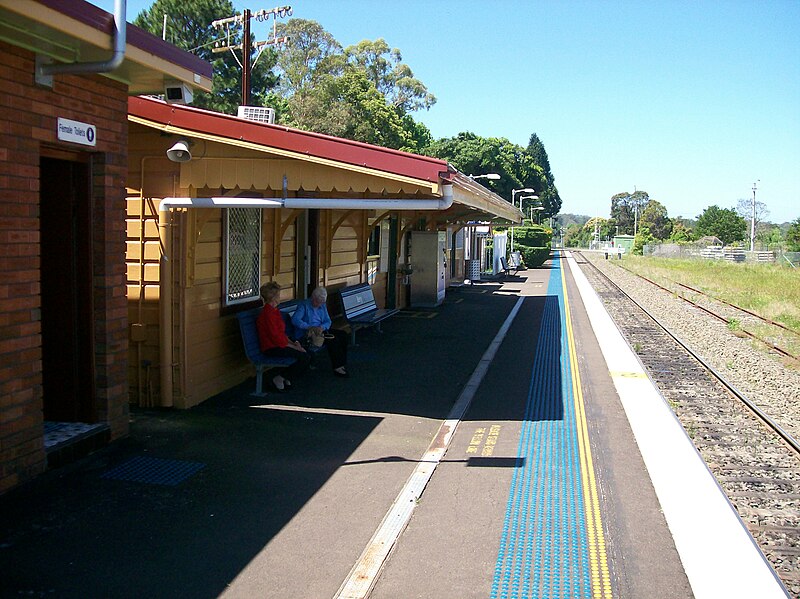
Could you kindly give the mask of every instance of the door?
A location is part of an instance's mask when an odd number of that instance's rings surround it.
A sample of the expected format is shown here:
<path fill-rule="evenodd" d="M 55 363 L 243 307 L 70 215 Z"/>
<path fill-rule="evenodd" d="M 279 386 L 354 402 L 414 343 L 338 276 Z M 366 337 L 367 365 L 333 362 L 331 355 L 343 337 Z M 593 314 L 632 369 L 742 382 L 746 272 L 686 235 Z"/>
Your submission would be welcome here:
<path fill-rule="evenodd" d="M 77 422 L 94 422 L 95 416 L 94 353 L 92 283 L 93 268 L 92 245 L 92 219 L 89 163 L 77 154 L 66 159 L 43 156 L 40 160 L 40 207 L 42 363 L 44 419 L 48 421 Z"/>

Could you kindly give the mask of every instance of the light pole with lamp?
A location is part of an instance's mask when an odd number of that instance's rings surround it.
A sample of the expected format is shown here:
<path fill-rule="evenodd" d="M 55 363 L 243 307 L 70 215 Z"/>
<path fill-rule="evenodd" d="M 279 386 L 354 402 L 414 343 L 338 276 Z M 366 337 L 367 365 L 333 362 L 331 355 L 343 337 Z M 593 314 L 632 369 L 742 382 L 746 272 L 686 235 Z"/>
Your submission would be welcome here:
<path fill-rule="evenodd" d="M 528 186 L 527 188 L 517 189 L 516 190 L 512 189 L 512 207 L 516 206 L 515 205 L 515 197 L 517 193 L 533 193 L 536 191 Z M 512 225 L 511 230 L 510 251 L 513 251 L 513 238 L 514 228 Z"/>
<path fill-rule="evenodd" d="M 540 206 L 536 207 L 530 207 L 531 214 L 530 219 L 532 223 L 532 217 L 533 211 L 541 211 L 544 210 L 544 207 Z M 537 215 L 537 225 L 540 224 L 540 212 Z"/>
<path fill-rule="evenodd" d="M 478 175 L 468 175 L 469 178 L 474 180 L 479 179 L 499 180 L 500 179 L 500 175 L 495 173 L 488 173 L 490 174 Z"/>
<path fill-rule="evenodd" d="M 538 200 L 539 196 L 535 195 L 532 195 L 528 196 L 524 196 L 520 197 L 520 210 L 523 210 L 523 202 L 526 200 Z M 531 220 L 532 222 L 532 217 Z"/>

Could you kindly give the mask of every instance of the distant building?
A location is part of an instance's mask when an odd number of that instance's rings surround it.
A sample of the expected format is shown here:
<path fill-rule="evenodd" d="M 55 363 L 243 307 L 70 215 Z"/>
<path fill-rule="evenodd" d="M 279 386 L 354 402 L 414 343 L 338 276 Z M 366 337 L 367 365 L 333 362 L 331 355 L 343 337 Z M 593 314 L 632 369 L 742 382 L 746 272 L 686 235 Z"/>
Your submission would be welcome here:
<path fill-rule="evenodd" d="M 620 247 L 624 249 L 626 253 L 631 253 L 633 246 L 634 240 L 634 236 L 630 235 L 617 235 L 613 237 L 613 244 L 615 248 Z"/>

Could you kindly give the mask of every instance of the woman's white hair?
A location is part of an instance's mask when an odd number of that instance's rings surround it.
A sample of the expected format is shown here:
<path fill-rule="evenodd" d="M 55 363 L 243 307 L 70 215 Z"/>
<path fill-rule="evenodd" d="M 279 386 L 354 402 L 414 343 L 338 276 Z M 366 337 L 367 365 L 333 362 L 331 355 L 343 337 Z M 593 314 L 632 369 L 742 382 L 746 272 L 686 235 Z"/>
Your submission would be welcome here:
<path fill-rule="evenodd" d="M 327 299 L 327 290 L 323 287 L 316 287 L 312 292 L 311 297 L 324 301 Z"/>

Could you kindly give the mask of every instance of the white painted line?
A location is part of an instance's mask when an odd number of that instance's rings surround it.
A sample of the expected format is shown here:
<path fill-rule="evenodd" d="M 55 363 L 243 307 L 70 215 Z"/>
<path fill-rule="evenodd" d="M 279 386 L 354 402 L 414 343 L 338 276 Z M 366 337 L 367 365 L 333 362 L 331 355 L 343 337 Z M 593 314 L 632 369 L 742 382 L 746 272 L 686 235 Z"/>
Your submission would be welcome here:
<path fill-rule="evenodd" d="M 568 252 L 568 263 L 619 396 L 629 421 L 696 599 L 738 598 L 751 599 L 784 598 L 788 596 L 782 584 L 754 541 L 674 414 L 647 375 L 644 368 L 619 331 L 585 276 Z"/>
<path fill-rule="evenodd" d="M 408 523 L 416 505 L 438 464 L 445 454 L 461 419 L 466 412 L 500 345 L 524 301 L 524 297 L 520 297 L 504 322 L 494 339 L 490 344 L 450 412 L 439 428 L 437 433 L 417 466 L 387 513 L 367 546 L 334 597 L 334 599 L 361 599 L 366 598 L 376 582 L 381 569 L 400 535 Z"/>
<path fill-rule="evenodd" d="M 313 417 L 314 414 L 354 416 L 365 417 L 374 417 L 383 418 L 397 415 L 392 413 L 368 411 L 338 409 L 309 406 L 302 406 L 286 404 L 264 404 L 250 406 L 251 408 L 306 413 Z"/>

